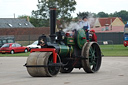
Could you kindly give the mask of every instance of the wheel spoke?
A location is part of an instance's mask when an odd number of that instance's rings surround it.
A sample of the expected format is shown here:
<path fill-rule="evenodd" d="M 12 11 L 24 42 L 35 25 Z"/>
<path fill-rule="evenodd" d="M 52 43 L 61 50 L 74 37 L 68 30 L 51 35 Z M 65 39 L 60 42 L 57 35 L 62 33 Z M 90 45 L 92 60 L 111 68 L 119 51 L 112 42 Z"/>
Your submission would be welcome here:
<path fill-rule="evenodd" d="M 91 60 L 90 63 L 92 65 L 96 65 L 96 60 Z"/>
<path fill-rule="evenodd" d="M 97 62 L 93 61 L 93 65 L 96 65 L 96 63 Z"/>
<path fill-rule="evenodd" d="M 96 49 L 93 45 L 93 47 L 91 46 L 89 50 L 89 60 L 90 68 L 92 69 L 94 69 L 97 63 L 96 64 L 97 58 L 96 53 Z M 92 68 L 92 67 L 93 67 L 94 68 Z"/>
<path fill-rule="evenodd" d="M 91 46 L 89 50 L 91 56 L 95 56 L 95 51 L 96 53 L 95 48 L 91 48 L 93 47 Z"/>
<path fill-rule="evenodd" d="M 90 48 L 89 51 L 92 55 L 93 54 L 93 50 L 91 46 Z"/>

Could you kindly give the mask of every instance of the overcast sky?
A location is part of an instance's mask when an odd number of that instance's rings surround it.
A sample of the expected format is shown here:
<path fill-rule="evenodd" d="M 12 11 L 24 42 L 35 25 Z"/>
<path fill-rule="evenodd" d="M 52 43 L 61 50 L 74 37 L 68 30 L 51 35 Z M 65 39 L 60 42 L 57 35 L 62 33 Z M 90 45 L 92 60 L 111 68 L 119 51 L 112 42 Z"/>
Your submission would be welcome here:
<path fill-rule="evenodd" d="M 85 11 L 97 13 L 102 11 L 108 13 L 114 13 L 115 11 L 119 12 L 121 10 L 127 10 L 128 12 L 128 0 L 76 0 L 77 4 L 76 6 L 76 10 L 75 13 L 72 14 L 75 18 L 76 14 L 76 13 L 81 12 L 87 12 Z M 31 16 L 31 14 L 32 10 L 36 10 L 37 8 L 37 6 L 35 6 L 39 3 L 37 1 L 39 0 L 0 0 L 0 18 L 13 18 L 14 16 L 14 12 L 15 14 L 15 16 L 18 17 L 20 15 L 27 15 Z"/>

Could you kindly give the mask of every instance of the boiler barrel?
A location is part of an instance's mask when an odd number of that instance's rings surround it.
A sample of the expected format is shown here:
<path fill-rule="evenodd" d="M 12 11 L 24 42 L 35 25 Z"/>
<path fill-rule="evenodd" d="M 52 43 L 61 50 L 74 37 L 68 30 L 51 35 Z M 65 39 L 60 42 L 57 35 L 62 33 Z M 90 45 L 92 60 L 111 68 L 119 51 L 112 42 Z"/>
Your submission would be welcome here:
<path fill-rule="evenodd" d="M 59 45 L 60 48 L 59 55 L 63 56 L 67 56 L 68 54 L 72 54 L 73 52 L 73 47 L 71 45 L 71 47 L 64 45 Z"/>

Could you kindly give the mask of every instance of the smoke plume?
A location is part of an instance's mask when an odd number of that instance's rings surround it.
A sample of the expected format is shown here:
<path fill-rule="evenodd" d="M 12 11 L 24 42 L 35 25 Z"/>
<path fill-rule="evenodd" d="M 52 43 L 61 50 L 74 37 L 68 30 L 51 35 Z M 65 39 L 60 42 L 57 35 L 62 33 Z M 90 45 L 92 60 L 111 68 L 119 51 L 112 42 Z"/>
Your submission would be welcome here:
<path fill-rule="evenodd" d="M 80 24 L 79 26 L 79 21 L 77 22 L 72 22 L 68 25 L 65 25 L 66 28 L 62 31 L 66 32 L 71 31 L 75 29 L 77 30 L 81 29 Z M 90 25 L 90 27 L 93 27 L 95 23 L 96 19 L 96 17 L 95 19 L 93 14 L 89 14 L 87 18 L 88 18 L 88 21 Z"/>
<path fill-rule="evenodd" d="M 75 29 L 78 30 L 82 28 L 79 26 L 79 23 L 73 22 L 72 22 L 68 25 L 69 26 L 65 25 L 66 28 L 62 31 L 66 32 L 71 31 Z"/>

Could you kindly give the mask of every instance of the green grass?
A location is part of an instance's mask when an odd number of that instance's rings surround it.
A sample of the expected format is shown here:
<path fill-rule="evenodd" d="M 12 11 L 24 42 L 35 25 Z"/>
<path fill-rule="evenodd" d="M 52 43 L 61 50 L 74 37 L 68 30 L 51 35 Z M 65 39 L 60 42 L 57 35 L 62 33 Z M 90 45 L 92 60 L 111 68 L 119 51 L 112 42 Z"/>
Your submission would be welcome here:
<path fill-rule="evenodd" d="M 9 54 L 0 54 L 0 57 L 25 57 L 29 56 L 30 52 L 26 53 L 21 53 Z"/>
<path fill-rule="evenodd" d="M 101 50 L 104 56 L 128 56 L 128 47 L 124 47 L 124 45 L 122 44 L 120 45 L 100 45 Z"/>
<path fill-rule="evenodd" d="M 104 56 L 128 56 L 128 47 L 124 47 L 122 43 L 121 45 L 100 45 L 101 50 Z M 0 57 L 18 57 L 16 56 L 21 57 L 25 57 L 29 56 L 30 52 L 26 53 L 22 53 L 10 54 L 0 54 Z"/>

